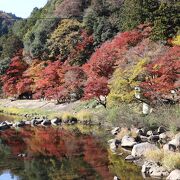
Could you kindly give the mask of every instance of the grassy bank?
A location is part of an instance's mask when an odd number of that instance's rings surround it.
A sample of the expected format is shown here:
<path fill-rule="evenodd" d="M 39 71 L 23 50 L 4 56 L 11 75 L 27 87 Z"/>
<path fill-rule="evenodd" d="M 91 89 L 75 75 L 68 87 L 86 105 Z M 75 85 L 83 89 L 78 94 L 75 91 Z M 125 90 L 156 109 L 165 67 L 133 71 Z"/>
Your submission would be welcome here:
<path fill-rule="evenodd" d="M 107 124 L 112 126 L 129 127 L 134 126 L 139 127 L 156 128 L 161 125 L 166 126 L 170 131 L 175 131 L 180 127 L 180 123 L 179 119 L 180 115 L 180 109 L 179 105 L 173 106 L 162 106 L 154 109 L 152 113 L 148 115 L 142 115 L 141 110 L 141 104 L 122 104 L 118 106 L 114 107 L 107 107 L 106 109 L 99 105 L 94 101 L 81 101 L 73 103 L 67 104 L 56 105 L 50 102 L 30 101 L 17 101 L 11 102 L 7 100 L 2 100 L 4 101 L 0 101 L 0 111 L 7 114 L 14 115 L 23 116 L 27 114 L 30 116 L 45 116 L 49 118 L 60 117 L 65 120 L 72 117 L 75 117 L 82 121 L 90 121 L 101 122 L 101 124 Z"/>

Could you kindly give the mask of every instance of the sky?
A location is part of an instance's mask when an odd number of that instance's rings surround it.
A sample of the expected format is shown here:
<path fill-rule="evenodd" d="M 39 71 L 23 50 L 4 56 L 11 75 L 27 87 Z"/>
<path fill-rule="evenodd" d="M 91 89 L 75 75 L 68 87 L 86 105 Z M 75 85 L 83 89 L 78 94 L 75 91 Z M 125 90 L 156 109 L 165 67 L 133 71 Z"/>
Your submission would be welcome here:
<path fill-rule="evenodd" d="M 26 18 L 31 14 L 32 10 L 36 7 L 40 8 L 44 6 L 47 2 L 47 0 L 0 0 L 0 10 L 5 11 L 5 12 L 14 14 L 18 17 Z"/>

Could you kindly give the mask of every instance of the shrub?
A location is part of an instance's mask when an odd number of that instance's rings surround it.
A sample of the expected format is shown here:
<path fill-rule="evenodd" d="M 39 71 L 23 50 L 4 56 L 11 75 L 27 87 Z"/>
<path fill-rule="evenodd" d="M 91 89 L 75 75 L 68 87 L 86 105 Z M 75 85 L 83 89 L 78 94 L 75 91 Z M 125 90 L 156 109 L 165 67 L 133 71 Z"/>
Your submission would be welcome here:
<path fill-rule="evenodd" d="M 160 163 L 170 171 L 174 169 L 179 169 L 180 167 L 180 153 L 168 152 L 163 152 L 165 151 L 158 149 L 160 150 L 148 151 L 145 155 L 146 159 L 152 161 L 158 162 Z"/>
<path fill-rule="evenodd" d="M 75 117 L 70 113 L 68 112 L 64 112 L 62 115 L 62 120 L 64 121 L 68 121 L 72 119 L 73 118 Z"/>
<path fill-rule="evenodd" d="M 173 153 L 167 153 L 165 154 L 162 162 L 164 166 L 168 168 L 169 170 L 178 169 L 180 168 L 180 153 L 175 153 L 171 152 Z"/>
<path fill-rule="evenodd" d="M 78 112 L 76 117 L 77 117 L 78 120 L 83 121 L 91 121 L 92 119 L 92 114 L 90 112 L 82 110 L 83 111 Z"/>
<path fill-rule="evenodd" d="M 145 154 L 145 158 L 150 161 L 158 162 L 162 162 L 162 161 L 164 157 L 164 151 L 159 149 L 157 150 L 151 150 L 146 152 Z"/>
<path fill-rule="evenodd" d="M 175 45 L 180 46 L 180 35 L 178 35 L 173 39 L 172 44 Z"/>

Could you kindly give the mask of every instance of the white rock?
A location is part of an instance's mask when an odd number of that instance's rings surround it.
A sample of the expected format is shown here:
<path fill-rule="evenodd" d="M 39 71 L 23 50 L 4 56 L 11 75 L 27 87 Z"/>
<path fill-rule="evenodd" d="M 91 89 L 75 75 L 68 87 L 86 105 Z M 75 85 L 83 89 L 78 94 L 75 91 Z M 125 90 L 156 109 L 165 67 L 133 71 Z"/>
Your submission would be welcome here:
<path fill-rule="evenodd" d="M 124 159 L 127 161 L 134 161 L 135 159 L 135 157 L 131 155 L 129 155 Z"/>
<path fill-rule="evenodd" d="M 150 176 L 155 177 L 167 177 L 169 174 L 168 170 L 164 167 L 162 166 L 158 166 L 156 167 L 152 167 L 150 170 Z"/>
<path fill-rule="evenodd" d="M 150 129 L 150 131 L 147 131 L 146 135 L 149 136 L 153 135 L 153 133 Z"/>
<path fill-rule="evenodd" d="M 158 150 L 158 148 L 153 144 L 151 144 L 147 142 L 143 143 L 142 143 L 134 145 L 131 153 L 134 157 L 140 157 L 144 155 L 147 151 L 154 150 Z"/>
<path fill-rule="evenodd" d="M 120 128 L 119 127 L 115 127 L 111 132 L 112 135 L 117 135 L 118 131 L 119 133 Z"/>
<path fill-rule="evenodd" d="M 127 135 L 123 137 L 121 142 L 121 146 L 124 147 L 132 147 L 136 144 L 138 143 L 134 141 L 136 140 L 135 139 Z"/>
<path fill-rule="evenodd" d="M 168 170 L 164 167 L 163 166 L 159 166 L 157 163 L 153 162 L 145 161 L 142 167 L 141 172 L 152 177 L 165 177 L 169 175 L 169 174 Z"/>
<path fill-rule="evenodd" d="M 168 138 L 167 134 L 165 133 L 161 133 L 159 136 L 159 138 L 163 140 Z"/>
<path fill-rule="evenodd" d="M 180 142 L 179 139 L 175 139 L 177 138 L 171 140 L 171 142 L 170 140 L 168 144 L 171 144 L 177 147 L 180 146 Z"/>
<path fill-rule="evenodd" d="M 180 170 L 178 169 L 176 169 L 172 171 L 169 175 L 166 180 L 180 180 Z"/>
<path fill-rule="evenodd" d="M 108 142 L 110 150 L 114 153 L 116 151 L 117 147 L 115 142 L 117 141 L 114 139 L 110 139 Z"/>
<path fill-rule="evenodd" d="M 116 151 L 116 147 L 115 143 L 112 142 L 109 146 L 111 151 L 114 152 Z"/>

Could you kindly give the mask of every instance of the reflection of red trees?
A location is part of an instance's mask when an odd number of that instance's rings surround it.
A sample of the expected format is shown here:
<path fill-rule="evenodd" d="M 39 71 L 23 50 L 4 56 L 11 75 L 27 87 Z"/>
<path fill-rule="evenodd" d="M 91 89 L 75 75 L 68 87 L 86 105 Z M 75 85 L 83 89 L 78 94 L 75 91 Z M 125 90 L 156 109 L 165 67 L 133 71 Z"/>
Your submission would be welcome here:
<path fill-rule="evenodd" d="M 12 153 L 15 155 L 27 151 L 28 154 L 48 156 L 54 156 L 59 158 L 67 156 L 70 156 L 77 155 L 81 147 L 81 143 L 76 136 L 76 135 L 65 130 L 50 128 L 48 130 L 44 128 L 35 128 L 33 129 L 22 129 L 18 131 L 14 130 L 9 130 L 2 132 L 1 132 L 0 136 L 4 143 L 9 146 L 12 150 Z"/>
<path fill-rule="evenodd" d="M 26 145 L 22 138 L 21 137 L 18 131 L 12 130 L 11 129 L 0 133 L 0 137 L 6 145 L 10 147 L 11 149 L 12 154 L 15 155 L 19 154 L 20 153 L 24 152 L 25 148 L 26 150 Z"/>
<path fill-rule="evenodd" d="M 108 167 L 108 161 L 107 156 L 108 158 L 107 150 L 103 147 L 100 146 L 100 142 L 99 144 L 93 137 L 87 137 L 87 138 L 83 140 L 85 140 L 84 147 L 84 160 L 90 164 L 100 175 L 103 179 L 110 180 L 112 179 L 112 174 L 110 174 Z"/>
<path fill-rule="evenodd" d="M 88 136 L 80 136 L 76 134 L 63 129 L 47 128 L 24 128 L 26 129 L 21 129 L 17 131 L 12 129 L 0 133 L 0 137 L 6 145 L 10 147 L 12 151 L 13 155 L 17 156 L 17 154 L 23 153 L 27 153 L 28 156 L 27 159 L 32 158 L 32 156 L 36 156 L 55 157 L 61 159 L 64 157 L 71 157 L 78 156 L 84 154 L 84 161 L 90 165 L 102 178 L 107 180 L 112 179 L 112 175 L 109 173 L 108 164 L 108 158 L 107 150 L 103 147 L 100 144 L 94 137 Z M 78 171 L 82 174 L 86 175 L 88 174 L 86 167 L 81 167 Z M 87 176 L 92 176 L 90 174 Z"/>
<path fill-rule="evenodd" d="M 33 136 L 31 138 L 27 139 L 26 143 L 28 144 L 28 151 L 32 152 L 35 155 L 54 156 L 60 158 L 66 156 L 70 156 L 75 155 L 78 151 L 78 142 L 75 136 L 75 135 L 72 134 L 64 130 L 50 128 L 49 130 L 45 129 L 39 128 L 41 129 L 35 129 L 34 132 Z"/>

